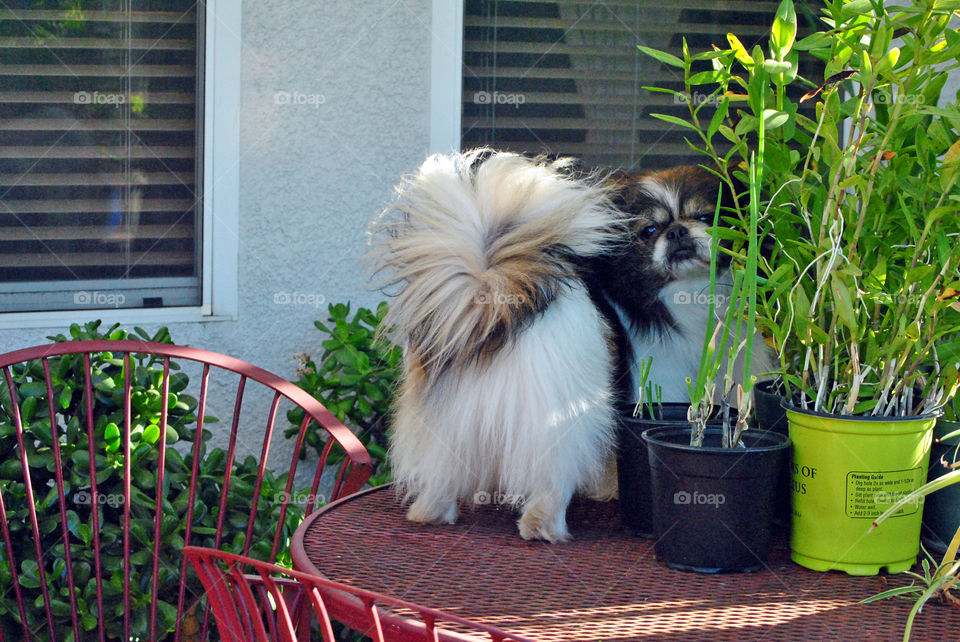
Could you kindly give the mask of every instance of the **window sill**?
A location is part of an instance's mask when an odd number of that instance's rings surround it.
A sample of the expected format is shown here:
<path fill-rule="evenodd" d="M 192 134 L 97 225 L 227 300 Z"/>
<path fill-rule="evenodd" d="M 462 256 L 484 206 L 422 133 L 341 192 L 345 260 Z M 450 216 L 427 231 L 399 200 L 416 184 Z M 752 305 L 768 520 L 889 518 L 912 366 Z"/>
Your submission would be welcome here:
<path fill-rule="evenodd" d="M 149 325 L 161 324 L 233 321 L 237 319 L 236 315 L 224 314 L 214 314 L 206 307 L 196 307 L 121 309 L 112 308 L 87 310 L 10 313 L 0 314 L 0 330 L 38 328 L 46 328 L 64 330 L 72 323 L 80 323 L 99 319 L 108 324 L 119 323 L 125 326 L 137 324 Z"/>

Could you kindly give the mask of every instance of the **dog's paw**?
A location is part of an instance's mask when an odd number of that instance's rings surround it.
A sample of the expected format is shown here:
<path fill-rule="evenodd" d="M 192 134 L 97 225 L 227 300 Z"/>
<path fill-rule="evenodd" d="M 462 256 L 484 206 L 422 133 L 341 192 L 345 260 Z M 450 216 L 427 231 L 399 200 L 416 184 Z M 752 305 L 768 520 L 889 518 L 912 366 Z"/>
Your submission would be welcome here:
<path fill-rule="evenodd" d="M 527 509 L 518 521 L 519 535 L 526 540 L 545 540 L 551 543 L 560 543 L 570 541 L 571 536 L 562 517 L 558 521 L 555 516 L 545 514 L 543 510 Z"/>
<path fill-rule="evenodd" d="M 419 497 L 407 510 L 406 516 L 409 521 L 425 523 L 448 524 L 455 524 L 458 514 L 457 501 L 443 502 L 431 502 Z"/>

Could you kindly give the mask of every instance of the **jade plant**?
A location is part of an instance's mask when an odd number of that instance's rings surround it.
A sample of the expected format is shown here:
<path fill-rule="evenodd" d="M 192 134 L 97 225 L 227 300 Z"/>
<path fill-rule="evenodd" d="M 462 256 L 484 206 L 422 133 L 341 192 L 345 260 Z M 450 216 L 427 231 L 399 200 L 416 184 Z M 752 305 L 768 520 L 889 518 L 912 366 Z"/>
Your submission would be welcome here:
<path fill-rule="evenodd" d="M 306 354 L 296 355 L 299 362 L 297 385 L 307 391 L 356 433 L 370 454 L 374 465 L 374 472 L 368 483 L 374 486 L 389 482 L 390 474 L 386 453 L 388 422 L 402 354 L 399 347 L 389 345 L 377 339 L 377 332 L 387 311 L 387 305 L 384 301 L 373 311 L 361 307 L 351 316 L 350 304 L 331 304 L 328 309 L 329 315 L 325 323 L 318 321 L 314 323 L 324 336 L 320 357 L 316 359 Z M 306 435 L 306 443 L 320 453 L 326 445 L 327 434 L 317 428 Z M 303 409 L 293 409 L 287 413 L 291 425 L 285 432 L 287 437 L 295 436 L 303 417 Z M 344 454 L 336 448 L 331 454 L 331 462 L 338 461 Z"/>
<path fill-rule="evenodd" d="M 728 242 L 734 271 L 748 268 L 750 240 L 756 238 L 771 249 L 757 258 L 756 324 L 772 341 L 778 353 L 787 395 L 802 408 L 835 414 L 907 416 L 939 411 L 958 390 L 960 361 L 954 338 L 960 328 L 960 244 L 957 239 L 960 198 L 960 114 L 956 96 L 941 96 L 947 75 L 960 66 L 960 33 L 951 21 L 958 14 L 955 3 L 918 0 L 891 7 L 878 0 L 832 0 L 822 5 L 820 30 L 798 41 L 794 3 L 784 0 L 776 14 L 767 51 L 758 46 L 749 50 L 731 33 L 726 46 L 692 54 L 684 44 L 683 59 L 647 49 L 658 60 L 683 70 L 685 95 L 689 117 L 659 116 L 692 132 L 689 143 L 731 191 L 739 180 L 758 194 L 757 230 L 753 230 L 752 199 L 739 199 L 716 233 Z M 804 78 L 798 72 L 800 54 L 822 60 L 823 78 Z M 759 171 L 747 173 L 751 154 L 757 153 L 762 142 L 765 148 Z M 799 111 L 800 104 L 814 107 L 813 118 Z M 708 120 L 703 107 L 717 105 Z M 707 92 L 711 100 L 691 100 Z"/>
<path fill-rule="evenodd" d="M 95 426 L 94 443 L 87 438 L 82 358 L 79 354 L 49 358 L 56 412 L 62 421 L 59 446 L 64 468 L 64 486 L 67 499 L 67 517 L 81 631 L 95 637 L 98 620 L 105 622 L 108 637 L 119 639 L 123 632 L 123 453 L 118 426 L 123 426 L 123 364 L 110 351 L 91 355 Z M 189 378 L 172 359 L 166 430 L 160 430 L 162 359 L 148 355 L 132 355 L 131 440 L 131 524 L 132 548 L 130 576 L 131 634 L 148 640 L 156 477 L 160 438 L 166 439 L 165 512 L 161 538 L 158 592 L 159 639 L 171 635 L 175 622 L 188 505 L 195 446 L 176 448 L 195 439 L 197 400 L 187 394 Z M 55 627 L 67 639 L 72 639 L 70 606 L 45 387 L 41 362 L 33 361 L 11 367 L 27 448 L 41 540 L 40 549 L 49 552 L 44 563 Z M 30 629 L 41 639 L 47 627 L 18 450 L 10 394 L 5 381 L 0 388 L 0 485 Z M 227 457 L 226 451 L 200 444 L 191 545 L 214 546 Z M 249 457 L 233 463 L 220 548 L 241 553 L 259 470 L 256 459 Z M 162 328 L 152 336 L 137 327 L 133 334 L 114 325 L 104 330 L 99 321 L 70 326 L 69 334 L 49 337 L 52 341 L 140 339 L 172 344 L 168 329 Z M 262 500 L 258 503 L 249 555 L 261 559 L 269 559 L 274 531 L 281 516 L 281 502 Z M 0 543 L 0 585 L 8 596 L 0 601 L 0 637 L 11 640 L 21 637 L 20 615 L 10 589 L 12 582 L 9 553 Z M 97 612 L 91 513 L 98 511 L 105 613 Z M 266 471 L 260 486 L 260 498 L 277 498 L 285 492 L 287 476 Z M 290 502 L 284 520 L 287 540 L 303 518 L 303 506 Z M 96 477 L 100 506 L 91 506 L 91 476 Z M 189 595 L 202 595 L 202 587 L 190 573 Z M 289 552 L 285 547 L 278 556 L 278 563 L 290 566 Z M 196 626 L 197 610 L 193 609 L 184 627 Z M 90 471 L 89 451 L 95 450 L 96 471 Z M 202 441 L 211 437 L 211 430 L 203 430 Z M 217 418 L 207 416 L 204 425 L 213 424 Z"/>

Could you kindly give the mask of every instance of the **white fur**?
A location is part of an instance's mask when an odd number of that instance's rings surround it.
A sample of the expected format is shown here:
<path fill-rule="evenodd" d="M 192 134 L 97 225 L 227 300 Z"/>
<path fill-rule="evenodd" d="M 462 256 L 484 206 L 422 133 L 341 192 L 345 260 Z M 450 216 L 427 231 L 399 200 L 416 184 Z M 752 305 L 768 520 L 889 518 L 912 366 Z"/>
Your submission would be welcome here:
<path fill-rule="evenodd" d="M 476 301 L 503 302 L 503 294 L 512 293 L 510 275 L 500 272 L 501 261 L 512 253 L 550 262 L 544 253 L 560 244 L 581 256 L 601 253 L 616 239 L 614 225 L 618 217 L 607 198 L 607 190 L 596 179 L 575 181 L 564 178 L 554 167 L 510 153 L 496 153 L 477 164 L 481 150 L 462 154 L 430 156 L 415 175 L 398 186 L 399 199 L 374 222 L 373 231 L 386 231 L 371 255 L 395 282 L 405 283 L 391 303 L 384 327 L 397 326 L 401 334 L 418 331 L 420 348 L 436 362 L 456 360 L 475 349 L 478 336 L 491 331 L 493 318 Z"/>
<path fill-rule="evenodd" d="M 708 324 L 713 328 L 714 324 L 709 318 L 709 277 L 701 274 L 690 278 L 672 281 L 661 290 L 658 296 L 667 306 L 677 325 L 677 329 L 642 331 L 632 328 L 626 316 L 618 306 L 614 305 L 619 317 L 629 333 L 633 350 L 633 360 L 631 364 L 632 389 L 634 393 L 633 403 L 637 401 L 640 384 L 640 367 L 653 356 L 651 372 L 647 380 L 648 384 L 660 385 L 663 402 L 689 402 L 689 393 L 686 382 L 687 376 L 695 381 L 699 367 L 704 339 Z M 774 370 L 776 366 L 775 354 L 759 333 L 754 337 L 751 372 L 758 375 Z M 721 273 L 718 278 L 715 315 L 719 318 L 724 317 L 730 291 L 728 274 Z M 717 378 L 717 400 L 722 393 L 725 361 Z M 742 354 L 736 362 L 735 373 L 742 373 Z M 734 376 L 736 383 L 742 383 L 742 375 Z"/>
<path fill-rule="evenodd" d="M 395 478 L 416 498 L 407 516 L 418 521 L 455 522 L 458 500 L 473 500 L 477 494 L 514 496 L 522 502 L 521 535 L 525 538 L 540 538 L 555 542 L 569 539 L 564 513 L 575 489 L 599 494 L 605 465 L 612 451 L 614 418 L 609 391 L 613 363 L 604 337 L 606 326 L 581 284 L 566 289 L 539 319 L 487 363 L 468 367 L 455 376 L 445 377 L 440 384 L 418 399 L 400 398 L 394 420 L 391 454 Z"/>
<path fill-rule="evenodd" d="M 569 538 L 564 515 L 572 494 L 579 488 L 597 496 L 612 495 L 606 470 L 611 457 L 615 422 L 609 388 L 614 374 L 607 327 L 580 280 L 569 254 L 588 256 L 602 252 L 617 239 L 619 217 L 598 179 L 574 180 L 563 177 L 556 167 L 507 153 L 494 153 L 481 161 L 476 152 L 450 156 L 434 156 L 398 188 L 398 201 L 375 222 L 373 231 L 385 231 L 372 255 L 399 289 L 383 326 L 394 328 L 392 339 L 404 347 L 404 378 L 395 402 L 390 453 L 397 488 L 413 501 L 406 516 L 415 521 L 452 523 L 457 518 L 458 502 L 476 497 L 509 497 L 521 509 L 520 536 L 558 542 Z M 531 307 L 545 291 L 543 307 Z M 506 342 L 486 341 L 506 336 Z"/>
<path fill-rule="evenodd" d="M 674 189 L 664 184 L 661 180 L 658 180 L 653 176 L 641 178 L 639 184 L 642 189 L 655 198 L 666 208 L 667 213 L 679 212 L 680 206 L 680 194 Z M 663 213 L 654 211 L 655 218 L 659 223 L 669 219 L 671 215 L 664 216 Z"/>

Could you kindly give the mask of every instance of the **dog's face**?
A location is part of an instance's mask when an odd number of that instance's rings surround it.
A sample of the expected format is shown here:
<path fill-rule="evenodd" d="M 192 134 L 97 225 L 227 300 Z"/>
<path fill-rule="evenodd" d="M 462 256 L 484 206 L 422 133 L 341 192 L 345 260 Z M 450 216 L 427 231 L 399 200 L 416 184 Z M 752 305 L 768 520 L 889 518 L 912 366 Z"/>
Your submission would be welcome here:
<path fill-rule="evenodd" d="M 707 228 L 713 225 L 719 181 L 707 171 L 695 166 L 685 166 L 631 177 L 624 175 L 615 177 L 620 207 L 633 217 L 632 232 L 633 251 L 645 262 L 648 273 L 659 277 L 664 283 L 693 277 L 709 275 L 712 238 Z"/>

